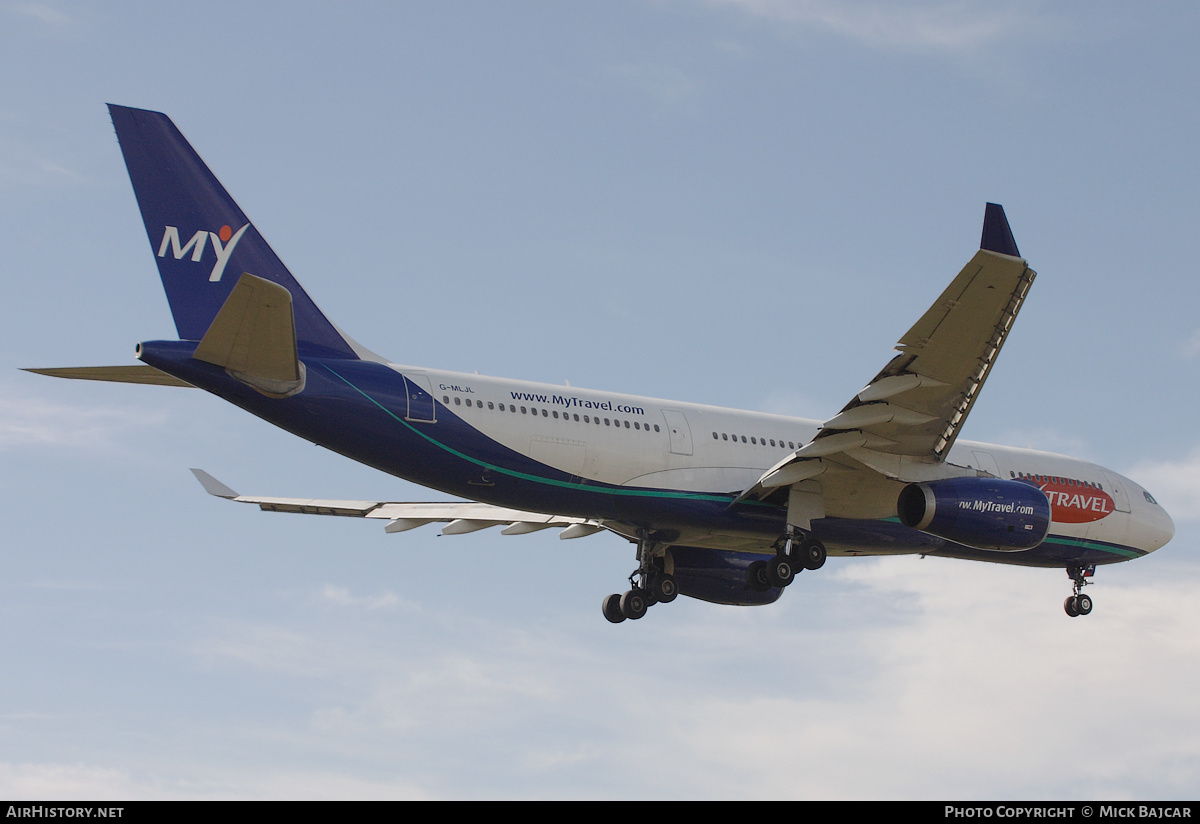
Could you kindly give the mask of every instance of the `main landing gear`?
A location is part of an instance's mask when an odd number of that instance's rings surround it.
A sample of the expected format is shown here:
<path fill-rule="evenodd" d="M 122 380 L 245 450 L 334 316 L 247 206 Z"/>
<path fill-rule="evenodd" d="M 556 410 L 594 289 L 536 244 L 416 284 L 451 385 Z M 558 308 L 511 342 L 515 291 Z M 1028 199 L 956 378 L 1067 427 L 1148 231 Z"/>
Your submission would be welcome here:
<path fill-rule="evenodd" d="M 1073 595 L 1068 597 L 1064 602 L 1064 610 L 1069 617 L 1077 617 L 1081 615 L 1087 615 L 1092 611 L 1093 605 L 1092 599 L 1087 595 L 1081 592 L 1082 588 L 1093 582 L 1086 580 L 1093 575 L 1095 570 L 1095 565 L 1067 567 L 1067 575 L 1073 579 Z"/>
<path fill-rule="evenodd" d="M 666 550 L 672 537 L 639 529 L 637 555 L 639 567 L 630 576 L 630 589 L 624 593 L 607 595 L 602 602 L 602 611 L 606 619 L 613 623 L 640 619 L 653 604 L 671 602 L 678 596 L 678 584 L 668 569 Z M 747 569 L 747 587 L 762 593 L 774 587 L 787 587 L 797 574 L 804 569 L 816 570 L 824 565 L 827 555 L 825 546 L 810 534 L 796 527 L 789 527 L 789 531 L 775 543 L 775 557 L 752 562 Z"/>
<path fill-rule="evenodd" d="M 678 596 L 678 586 L 674 576 L 666 571 L 666 544 L 655 541 L 648 530 L 639 530 L 637 555 L 639 566 L 629 577 L 631 589 L 622 594 L 613 594 L 605 597 L 602 603 L 603 616 L 612 623 L 619 623 L 627 619 L 636 620 L 644 616 L 649 607 L 659 603 L 668 603 Z"/>
<path fill-rule="evenodd" d="M 789 526 L 788 532 L 775 543 L 776 554 L 774 558 L 752 562 L 747 569 L 747 585 L 751 590 L 763 592 L 773 587 L 785 588 L 794 580 L 796 574 L 805 569 L 815 570 L 824 565 L 827 555 L 824 545 L 817 539 L 797 528 Z"/>

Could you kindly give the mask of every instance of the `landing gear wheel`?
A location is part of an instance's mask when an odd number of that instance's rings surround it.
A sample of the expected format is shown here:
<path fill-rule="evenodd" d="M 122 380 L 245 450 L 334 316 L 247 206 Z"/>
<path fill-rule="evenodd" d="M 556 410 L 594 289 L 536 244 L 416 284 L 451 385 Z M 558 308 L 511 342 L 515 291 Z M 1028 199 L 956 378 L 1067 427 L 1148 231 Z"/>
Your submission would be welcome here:
<path fill-rule="evenodd" d="M 669 603 L 677 597 L 678 593 L 678 584 L 672 575 L 664 573 L 653 576 L 649 583 L 649 591 L 652 597 L 659 603 Z"/>
<path fill-rule="evenodd" d="M 1068 576 L 1072 578 L 1073 584 L 1073 594 L 1064 603 L 1064 609 L 1070 617 L 1090 614 L 1094 604 L 1090 597 L 1082 593 L 1082 588 L 1090 583 L 1087 579 L 1094 573 L 1095 565 L 1086 566 L 1071 566 L 1067 567 Z"/>
<path fill-rule="evenodd" d="M 767 577 L 767 562 L 760 560 L 751 563 L 747 569 L 747 585 L 753 591 L 760 592 L 764 592 L 770 589 L 771 585 Z"/>
<path fill-rule="evenodd" d="M 794 579 L 794 572 L 791 563 L 786 556 L 778 556 L 765 563 L 765 578 L 772 587 L 782 588 L 788 586 Z"/>
<path fill-rule="evenodd" d="M 800 542 L 798 546 L 794 547 L 792 553 L 792 559 L 798 569 L 817 570 L 823 566 L 827 558 L 827 552 L 822 542 L 814 538 L 809 538 Z"/>
<path fill-rule="evenodd" d="M 609 621 L 615 624 L 626 620 L 626 616 L 622 613 L 620 602 L 622 597 L 618 594 L 612 594 L 605 597 L 602 602 L 602 611 L 605 618 Z"/>
<path fill-rule="evenodd" d="M 624 617 L 633 620 L 639 619 L 645 615 L 648 608 L 647 602 L 640 590 L 629 590 L 620 596 L 619 604 L 620 610 Z"/>

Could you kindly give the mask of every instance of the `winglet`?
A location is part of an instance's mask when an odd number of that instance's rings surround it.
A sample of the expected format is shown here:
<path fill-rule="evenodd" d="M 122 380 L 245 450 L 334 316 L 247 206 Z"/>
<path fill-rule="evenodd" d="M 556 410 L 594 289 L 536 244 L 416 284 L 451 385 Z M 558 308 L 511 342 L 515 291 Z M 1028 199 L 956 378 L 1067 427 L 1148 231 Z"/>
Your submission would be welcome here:
<path fill-rule="evenodd" d="M 207 492 L 211 495 L 228 499 L 236 499 L 239 495 L 234 491 L 203 470 L 192 467 L 191 471 L 204 487 Z"/>
<path fill-rule="evenodd" d="M 980 248 L 985 250 L 1020 258 L 1020 254 L 1002 205 L 987 202 L 986 206 Z"/>

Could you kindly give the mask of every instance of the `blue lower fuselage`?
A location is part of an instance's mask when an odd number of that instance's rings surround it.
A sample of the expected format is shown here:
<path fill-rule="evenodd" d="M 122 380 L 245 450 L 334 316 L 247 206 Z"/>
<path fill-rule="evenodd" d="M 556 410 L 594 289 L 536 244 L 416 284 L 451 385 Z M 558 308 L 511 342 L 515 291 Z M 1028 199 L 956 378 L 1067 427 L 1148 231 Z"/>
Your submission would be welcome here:
<path fill-rule="evenodd" d="M 216 395 L 300 437 L 385 472 L 454 496 L 526 511 L 562 514 L 623 525 L 628 535 L 640 528 L 652 529 L 670 543 L 672 534 L 704 530 L 741 539 L 759 543 L 765 553 L 786 528 L 786 506 L 753 501 L 735 502 L 739 491 L 683 490 L 610 483 L 567 473 L 492 439 L 391 366 L 376 362 L 301 353 L 305 368 L 304 390 L 290 397 L 272 398 L 230 376 L 223 368 L 194 359 L 195 341 L 154 341 L 139 346 L 140 360 Z M 1057 567 L 1118 562 L 1143 554 L 1140 550 L 1105 542 L 1052 534 L 1038 547 L 1017 553 L 975 549 L 903 526 L 896 518 L 872 519 L 825 518 L 813 523 L 813 530 L 833 555 L 928 554 L 1033 566 Z"/>

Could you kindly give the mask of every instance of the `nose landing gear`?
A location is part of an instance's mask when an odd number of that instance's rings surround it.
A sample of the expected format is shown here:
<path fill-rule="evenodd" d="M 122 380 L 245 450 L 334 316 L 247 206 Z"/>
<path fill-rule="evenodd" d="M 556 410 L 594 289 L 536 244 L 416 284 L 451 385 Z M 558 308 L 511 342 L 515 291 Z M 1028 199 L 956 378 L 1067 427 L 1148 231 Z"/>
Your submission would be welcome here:
<path fill-rule="evenodd" d="M 1083 587 L 1093 582 L 1086 580 L 1094 575 L 1095 565 L 1067 567 L 1067 575 L 1073 579 L 1073 594 L 1064 601 L 1064 610 L 1068 616 L 1073 617 L 1090 614 L 1093 607 L 1092 599 L 1081 591 Z"/>

